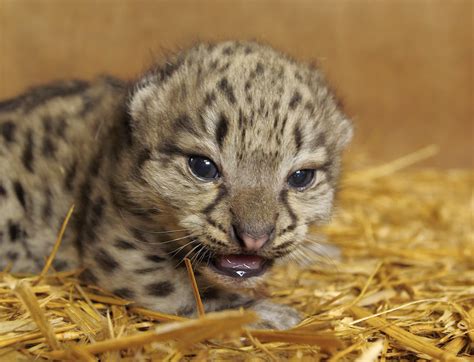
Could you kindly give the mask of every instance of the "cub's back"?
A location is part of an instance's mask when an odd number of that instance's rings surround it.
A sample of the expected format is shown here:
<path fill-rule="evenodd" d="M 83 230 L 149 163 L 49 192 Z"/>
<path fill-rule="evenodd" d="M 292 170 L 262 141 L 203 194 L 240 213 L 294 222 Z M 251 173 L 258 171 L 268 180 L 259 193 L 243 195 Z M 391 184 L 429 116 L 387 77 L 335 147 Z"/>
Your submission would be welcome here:
<path fill-rule="evenodd" d="M 62 82 L 35 88 L 16 98 L 0 103 L 0 270 L 14 262 L 16 271 L 32 271 L 40 269 L 54 242 L 56 234 L 68 209 L 75 201 L 78 188 L 85 174 L 85 169 L 100 146 L 99 137 L 102 132 L 106 132 L 114 123 L 114 109 L 122 103 L 125 91 L 124 87 L 114 79 L 104 78 L 94 83 L 79 81 Z M 63 252 L 73 252 L 65 244 Z"/>

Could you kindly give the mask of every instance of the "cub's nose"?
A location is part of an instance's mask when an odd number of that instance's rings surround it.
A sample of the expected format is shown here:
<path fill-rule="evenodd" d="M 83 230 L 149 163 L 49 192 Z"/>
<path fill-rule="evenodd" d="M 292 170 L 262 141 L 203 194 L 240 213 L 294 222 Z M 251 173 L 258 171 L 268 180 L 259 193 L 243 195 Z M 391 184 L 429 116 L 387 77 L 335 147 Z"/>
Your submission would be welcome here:
<path fill-rule="evenodd" d="M 262 231 L 257 233 L 253 232 L 249 232 L 234 225 L 231 228 L 231 238 L 236 241 L 247 250 L 252 251 L 257 251 L 263 247 L 269 240 L 273 238 L 274 232 L 274 227 L 269 227 Z"/>

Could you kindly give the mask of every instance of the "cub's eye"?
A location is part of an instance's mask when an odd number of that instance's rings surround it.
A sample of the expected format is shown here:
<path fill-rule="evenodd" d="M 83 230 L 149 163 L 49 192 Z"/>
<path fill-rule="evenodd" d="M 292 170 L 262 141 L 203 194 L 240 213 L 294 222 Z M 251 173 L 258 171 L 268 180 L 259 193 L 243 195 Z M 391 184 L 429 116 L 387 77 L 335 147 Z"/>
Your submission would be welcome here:
<path fill-rule="evenodd" d="M 311 169 L 302 169 L 304 170 L 299 170 L 290 175 L 288 179 L 288 183 L 290 187 L 298 189 L 302 189 L 310 185 L 310 184 L 314 178 L 315 174 L 315 170 Z"/>
<path fill-rule="evenodd" d="M 207 181 L 211 181 L 217 178 L 219 175 L 217 168 L 213 161 L 205 157 L 199 156 L 191 156 L 188 161 L 189 166 L 193 174 L 197 177 L 203 180 Z"/>

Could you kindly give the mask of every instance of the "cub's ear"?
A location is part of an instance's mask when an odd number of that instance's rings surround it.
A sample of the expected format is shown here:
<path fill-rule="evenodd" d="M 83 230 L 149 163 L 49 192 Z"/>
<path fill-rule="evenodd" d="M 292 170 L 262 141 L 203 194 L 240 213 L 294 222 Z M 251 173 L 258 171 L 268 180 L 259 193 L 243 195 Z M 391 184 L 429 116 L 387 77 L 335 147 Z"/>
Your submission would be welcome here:
<path fill-rule="evenodd" d="M 310 84 L 314 97 L 320 105 L 323 111 L 323 116 L 326 117 L 327 126 L 331 129 L 328 129 L 328 138 L 330 138 L 330 143 L 339 151 L 341 151 L 347 147 L 353 137 L 353 123 L 345 113 L 343 105 L 340 98 L 331 86 L 329 86 L 324 76 L 320 70 L 317 64 L 313 64 L 309 66 L 311 76 L 310 79 Z"/>
<path fill-rule="evenodd" d="M 129 94 L 128 105 L 128 111 L 133 121 L 141 123 L 145 121 L 147 116 L 147 112 L 152 104 L 156 102 L 156 97 L 159 89 L 158 86 L 157 77 L 153 73 L 149 72 L 139 79 L 135 84 Z"/>
<path fill-rule="evenodd" d="M 335 126 L 335 131 L 337 139 L 336 140 L 336 145 L 339 150 L 345 149 L 351 141 L 353 137 L 354 129 L 352 122 L 346 117 L 342 117 L 338 121 Z"/>
<path fill-rule="evenodd" d="M 178 54 L 171 57 L 161 64 L 157 64 L 151 68 L 136 81 L 135 84 L 129 94 L 128 101 L 128 110 L 133 120 L 139 122 L 145 120 L 147 111 L 160 106 L 160 95 L 164 85 L 168 83 L 183 65 L 184 63 L 182 56 Z"/>

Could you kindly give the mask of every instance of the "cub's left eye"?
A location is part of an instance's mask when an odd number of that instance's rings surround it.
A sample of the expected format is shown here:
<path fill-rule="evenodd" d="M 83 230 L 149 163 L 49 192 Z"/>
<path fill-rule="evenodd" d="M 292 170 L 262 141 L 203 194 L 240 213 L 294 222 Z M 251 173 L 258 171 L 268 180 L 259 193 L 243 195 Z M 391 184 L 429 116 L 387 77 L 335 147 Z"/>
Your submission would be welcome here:
<path fill-rule="evenodd" d="M 296 189 L 303 189 L 309 186 L 313 180 L 315 176 L 315 170 L 311 169 L 302 169 L 304 170 L 299 170 L 294 172 L 294 173 L 289 176 L 288 181 L 289 186 Z"/>
<path fill-rule="evenodd" d="M 197 177 L 205 181 L 211 181 L 217 178 L 219 174 L 217 167 L 214 162 L 207 158 L 202 156 L 191 156 L 188 161 L 189 166 L 192 173 Z"/>

